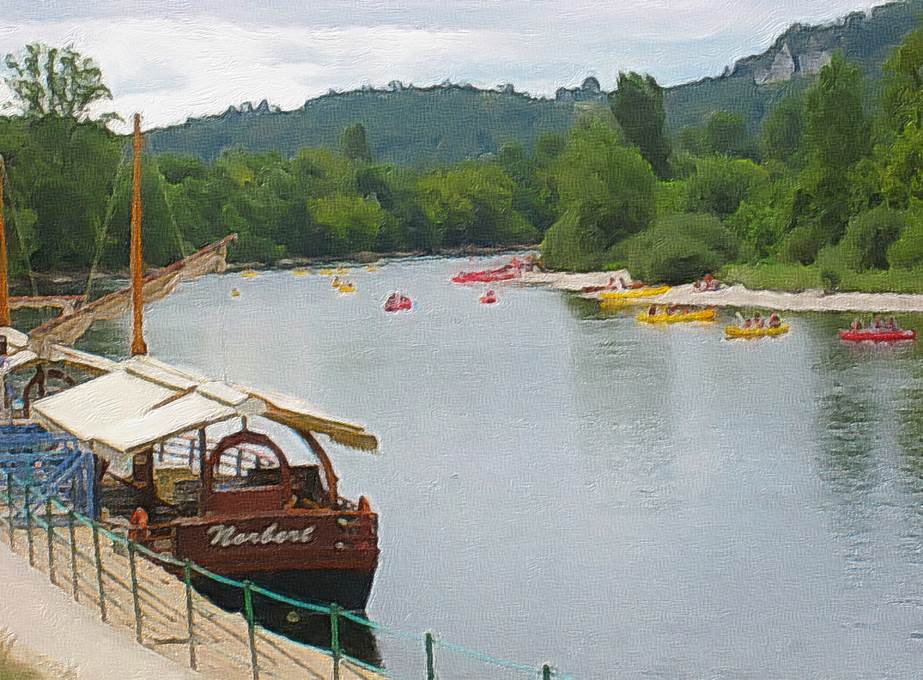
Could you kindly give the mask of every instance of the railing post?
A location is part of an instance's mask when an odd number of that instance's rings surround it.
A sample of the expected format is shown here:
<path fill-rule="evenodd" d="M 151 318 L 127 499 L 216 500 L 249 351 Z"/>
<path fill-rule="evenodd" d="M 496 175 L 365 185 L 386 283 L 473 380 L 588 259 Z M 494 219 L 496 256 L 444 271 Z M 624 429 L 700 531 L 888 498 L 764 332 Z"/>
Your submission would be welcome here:
<path fill-rule="evenodd" d="M 6 473 L 6 490 L 8 509 L 9 536 L 10 546 L 12 550 L 15 547 L 14 520 L 14 506 L 12 488 L 12 473 L 8 471 Z"/>
<path fill-rule="evenodd" d="M 33 525 L 32 515 L 30 507 L 30 486 L 26 483 L 24 490 L 24 508 L 26 516 L 26 521 L 28 545 L 28 554 L 30 567 L 34 567 L 35 562 L 34 557 L 34 548 Z"/>
<path fill-rule="evenodd" d="M 101 619 L 105 622 L 107 618 L 104 587 L 98 528 L 94 521 L 92 527 L 95 561 Z"/>
<path fill-rule="evenodd" d="M 68 529 L 70 546 L 72 582 L 73 596 L 75 601 L 79 601 L 79 586 L 77 562 L 77 554 L 74 515 L 74 511 L 68 511 Z"/>
<path fill-rule="evenodd" d="M 248 580 L 244 582 L 244 602 L 245 614 L 247 622 L 252 674 L 253 680 L 258 680 L 259 674 L 256 646 L 254 613 L 251 588 L 252 584 Z"/>
<path fill-rule="evenodd" d="M 341 653 L 339 635 L 339 617 L 340 607 L 335 603 L 330 605 L 330 623 L 331 645 L 333 669 L 333 680 L 340 680 L 340 663 Z"/>
<path fill-rule="evenodd" d="M 130 576 L 135 620 L 136 638 L 138 644 L 142 644 L 142 618 L 141 605 L 139 596 L 136 563 L 136 553 L 134 541 L 129 540 L 127 544 L 129 559 Z"/>
<path fill-rule="evenodd" d="M 194 638 L 193 609 L 192 580 L 191 577 L 191 563 L 187 559 L 184 564 L 184 576 L 186 599 L 187 621 L 187 625 L 189 644 L 189 663 L 192 670 L 197 670 L 197 665 L 196 652 Z"/>
<path fill-rule="evenodd" d="M 551 680 L 552 676 L 552 670 L 550 664 L 544 664 L 542 668 L 542 680 Z"/>
<path fill-rule="evenodd" d="M 427 680 L 435 680 L 436 676 L 435 672 L 434 655 L 434 640 L 431 632 L 425 632 L 426 674 Z"/>
<path fill-rule="evenodd" d="M 49 579 L 51 583 L 55 584 L 54 575 L 54 530 L 52 522 L 52 504 L 50 499 L 47 499 L 45 505 L 46 533 L 47 537 L 48 569 Z"/>

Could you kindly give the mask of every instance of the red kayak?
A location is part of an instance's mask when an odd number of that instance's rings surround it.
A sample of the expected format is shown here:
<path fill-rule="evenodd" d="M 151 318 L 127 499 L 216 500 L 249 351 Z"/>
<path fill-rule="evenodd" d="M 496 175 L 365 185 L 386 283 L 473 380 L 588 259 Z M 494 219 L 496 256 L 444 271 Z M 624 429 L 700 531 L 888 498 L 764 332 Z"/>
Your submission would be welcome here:
<path fill-rule="evenodd" d="M 497 303 L 498 299 L 494 291 L 490 290 L 480 297 L 480 302 L 483 304 L 490 304 Z"/>
<path fill-rule="evenodd" d="M 412 302 L 410 298 L 405 296 L 398 296 L 387 299 L 383 309 L 387 312 L 407 311 L 412 309 Z"/>
<path fill-rule="evenodd" d="M 486 283 L 509 280 L 519 276 L 519 266 L 515 264 L 511 263 L 496 269 L 471 272 L 461 272 L 452 278 L 452 282 L 461 284 L 474 283 Z"/>
<path fill-rule="evenodd" d="M 851 342 L 892 342 L 913 341 L 916 337 L 916 331 L 911 330 L 869 329 L 862 329 L 858 330 L 843 330 L 839 332 L 839 337 L 843 340 Z"/>

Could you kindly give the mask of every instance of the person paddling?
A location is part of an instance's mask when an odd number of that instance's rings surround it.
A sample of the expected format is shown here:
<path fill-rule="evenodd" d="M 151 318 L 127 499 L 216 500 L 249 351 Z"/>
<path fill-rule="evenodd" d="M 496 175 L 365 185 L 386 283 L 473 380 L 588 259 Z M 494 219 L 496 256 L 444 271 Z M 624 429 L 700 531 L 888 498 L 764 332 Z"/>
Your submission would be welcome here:
<path fill-rule="evenodd" d="M 772 313 L 769 318 L 768 325 L 771 328 L 777 328 L 781 326 L 781 320 L 780 316 L 776 313 Z"/>

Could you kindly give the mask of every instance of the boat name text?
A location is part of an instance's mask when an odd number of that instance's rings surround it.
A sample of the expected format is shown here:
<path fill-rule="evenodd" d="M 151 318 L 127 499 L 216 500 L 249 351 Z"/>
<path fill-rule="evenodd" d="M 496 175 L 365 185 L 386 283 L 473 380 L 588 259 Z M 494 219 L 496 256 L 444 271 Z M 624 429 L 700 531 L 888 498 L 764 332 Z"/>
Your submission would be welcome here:
<path fill-rule="evenodd" d="M 263 545 L 293 543 L 307 543 L 312 541 L 315 527 L 310 526 L 303 529 L 285 530 L 278 530 L 278 523 L 272 523 L 262 531 L 242 532 L 236 526 L 220 524 L 209 527 L 207 533 L 211 538 L 210 546 L 228 547 L 244 545 Z"/>

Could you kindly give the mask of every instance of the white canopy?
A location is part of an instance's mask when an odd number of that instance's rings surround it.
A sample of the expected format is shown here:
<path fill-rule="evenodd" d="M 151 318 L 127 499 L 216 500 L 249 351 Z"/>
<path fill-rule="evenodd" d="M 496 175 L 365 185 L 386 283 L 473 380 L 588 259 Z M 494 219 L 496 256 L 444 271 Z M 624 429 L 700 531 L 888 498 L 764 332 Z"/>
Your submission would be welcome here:
<path fill-rule="evenodd" d="M 302 432 L 315 432 L 325 434 L 335 441 L 357 448 L 375 450 L 378 441 L 360 426 L 336 420 L 316 413 L 305 403 L 289 397 L 256 391 L 205 378 L 147 357 L 136 357 L 114 365 L 114 370 L 94 379 L 35 402 L 31 410 L 32 417 L 47 429 L 66 432 L 85 442 L 101 455 L 133 454 L 174 436 L 238 417 L 260 415 Z"/>

